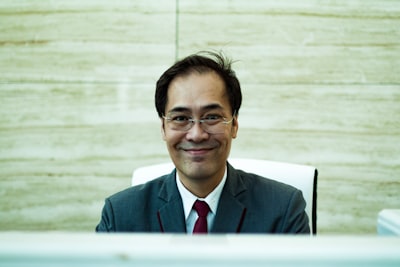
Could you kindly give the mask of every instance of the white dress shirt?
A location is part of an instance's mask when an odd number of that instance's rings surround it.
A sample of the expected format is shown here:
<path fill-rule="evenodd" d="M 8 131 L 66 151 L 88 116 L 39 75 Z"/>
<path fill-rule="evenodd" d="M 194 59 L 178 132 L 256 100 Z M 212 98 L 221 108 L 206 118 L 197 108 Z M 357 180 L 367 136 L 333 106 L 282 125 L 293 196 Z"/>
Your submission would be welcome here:
<path fill-rule="evenodd" d="M 192 234 L 194 227 L 194 225 L 198 217 L 197 212 L 193 208 L 194 203 L 197 199 L 204 201 L 208 204 L 210 208 L 210 212 L 209 212 L 207 217 L 208 231 L 212 228 L 219 201 L 226 179 L 227 175 L 227 170 L 225 167 L 225 172 L 223 177 L 221 181 L 215 189 L 208 195 L 204 198 L 199 198 L 191 193 L 189 190 L 187 190 L 180 180 L 178 172 L 176 172 L 176 181 L 178 189 L 182 199 L 185 218 L 186 224 L 186 229 L 188 234 Z"/>

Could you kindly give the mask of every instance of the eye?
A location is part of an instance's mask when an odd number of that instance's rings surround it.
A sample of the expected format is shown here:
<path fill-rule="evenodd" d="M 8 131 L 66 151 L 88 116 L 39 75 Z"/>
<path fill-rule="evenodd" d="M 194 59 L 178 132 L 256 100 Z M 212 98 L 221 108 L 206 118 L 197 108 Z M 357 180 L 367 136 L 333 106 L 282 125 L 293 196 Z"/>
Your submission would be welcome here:
<path fill-rule="evenodd" d="M 221 115 L 217 114 L 209 114 L 204 117 L 203 118 L 204 121 L 208 123 L 216 123 L 222 120 L 223 117 Z"/>
<path fill-rule="evenodd" d="M 185 123 L 189 121 L 190 119 L 190 117 L 183 115 L 174 115 L 172 116 L 171 117 L 171 121 L 178 123 Z"/>

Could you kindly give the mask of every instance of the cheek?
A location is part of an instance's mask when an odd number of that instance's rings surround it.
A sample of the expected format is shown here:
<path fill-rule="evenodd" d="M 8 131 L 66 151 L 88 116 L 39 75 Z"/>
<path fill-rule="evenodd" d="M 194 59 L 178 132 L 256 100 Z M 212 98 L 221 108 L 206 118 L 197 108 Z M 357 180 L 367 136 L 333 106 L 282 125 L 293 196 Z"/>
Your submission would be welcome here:
<path fill-rule="evenodd" d="M 169 129 L 168 128 L 165 124 L 161 124 L 161 131 L 162 139 L 166 142 L 168 146 L 172 146 L 183 138 L 184 138 L 184 134 L 183 134 L 179 132 L 173 131 Z"/>
<path fill-rule="evenodd" d="M 166 143 L 168 147 L 172 147 L 171 148 L 175 146 L 180 142 L 181 142 L 182 138 L 183 138 L 182 134 L 174 132 L 169 131 L 164 129 L 163 132 L 163 139 Z"/>

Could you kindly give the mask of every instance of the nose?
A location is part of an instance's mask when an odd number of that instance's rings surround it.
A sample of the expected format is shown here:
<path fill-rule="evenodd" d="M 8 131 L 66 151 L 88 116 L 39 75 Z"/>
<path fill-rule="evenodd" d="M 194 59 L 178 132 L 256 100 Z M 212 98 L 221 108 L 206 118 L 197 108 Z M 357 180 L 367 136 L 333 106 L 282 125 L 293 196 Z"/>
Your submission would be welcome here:
<path fill-rule="evenodd" d="M 200 142 L 209 138 L 209 133 L 206 132 L 202 127 L 201 122 L 197 121 L 193 121 L 192 124 L 193 124 L 191 128 L 188 131 L 186 135 L 186 138 L 194 142 Z"/>

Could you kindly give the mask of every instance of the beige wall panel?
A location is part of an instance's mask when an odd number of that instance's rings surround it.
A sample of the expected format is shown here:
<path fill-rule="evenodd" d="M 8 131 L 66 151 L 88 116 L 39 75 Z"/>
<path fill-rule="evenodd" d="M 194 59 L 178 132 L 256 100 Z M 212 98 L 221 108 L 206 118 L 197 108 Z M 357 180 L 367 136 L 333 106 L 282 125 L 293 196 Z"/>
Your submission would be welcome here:
<path fill-rule="evenodd" d="M 18 84 L 1 84 L 0 124 L 1 128 L 0 143 L 0 194 L 5 201 L 0 201 L 0 230 L 60 230 L 93 231 L 98 221 L 102 205 L 105 197 L 130 185 L 130 177 L 134 168 L 145 164 L 168 159 L 167 152 L 161 139 L 157 115 L 153 107 L 153 84 L 133 86 L 124 84 L 94 84 L 52 83 Z"/>
<path fill-rule="evenodd" d="M 299 1 L 224 1 L 216 3 L 208 1 L 184 1 L 180 10 L 179 28 L 180 56 L 206 49 L 223 50 L 239 61 L 237 65 L 243 82 L 262 83 L 326 83 L 330 84 L 353 83 L 400 83 L 400 46 L 400 2 L 392 1 L 359 1 Z"/>
<path fill-rule="evenodd" d="M 1 32 L 0 39 L 0 63 L 1 81 L 23 82 L 38 81 L 104 81 L 153 82 L 159 75 L 173 60 L 175 56 L 175 6 L 165 0 L 156 5 L 145 6 L 147 1 L 120 1 L 113 3 L 106 1 L 71 1 L 66 2 L 50 1 L 26 1 L 21 3 L 17 1 L 2 2 L 0 9 Z"/>
<path fill-rule="evenodd" d="M 109 195 L 130 185 L 130 175 L 137 166 L 169 160 L 168 154 L 160 134 L 160 127 L 153 103 L 155 80 L 175 59 L 175 0 L 155 1 L 8 1 L 0 2 L 0 195 L 4 201 L 0 202 L 0 230 L 59 230 L 92 231 L 99 220 L 104 198 Z M 318 202 L 318 233 L 375 234 L 377 212 L 384 208 L 399 208 L 400 124 L 396 115 L 400 113 L 400 57 L 400 1 L 379 1 L 210 1 L 181 0 L 179 7 L 179 57 L 204 49 L 223 50 L 236 61 L 234 66 L 242 83 L 244 99 L 239 121 L 240 125 L 239 136 L 234 142 L 231 155 L 237 157 L 252 157 L 315 165 L 319 169 Z"/>
<path fill-rule="evenodd" d="M 239 121 L 240 128 L 238 137 L 234 142 L 232 152 L 233 156 L 262 158 L 316 165 L 319 171 L 318 190 L 318 225 L 320 233 L 375 233 L 377 213 L 383 208 L 398 208 L 399 204 L 400 181 L 398 177 L 400 170 L 400 137 L 400 123 L 396 114 L 400 114 L 400 91 L 398 86 L 354 85 L 345 86 L 301 85 L 248 85 L 244 95 L 245 99 Z"/>

